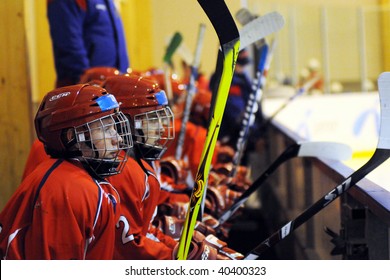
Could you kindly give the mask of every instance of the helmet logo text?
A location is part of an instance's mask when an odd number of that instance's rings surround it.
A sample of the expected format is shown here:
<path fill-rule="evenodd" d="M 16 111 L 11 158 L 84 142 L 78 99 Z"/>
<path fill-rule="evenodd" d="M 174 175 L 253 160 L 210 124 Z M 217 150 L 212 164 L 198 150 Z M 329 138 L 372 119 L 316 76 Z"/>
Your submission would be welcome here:
<path fill-rule="evenodd" d="M 50 101 L 58 100 L 59 99 L 67 96 L 71 94 L 70 92 L 64 92 L 62 93 L 61 93 L 57 95 L 52 96 L 49 100 Z"/>

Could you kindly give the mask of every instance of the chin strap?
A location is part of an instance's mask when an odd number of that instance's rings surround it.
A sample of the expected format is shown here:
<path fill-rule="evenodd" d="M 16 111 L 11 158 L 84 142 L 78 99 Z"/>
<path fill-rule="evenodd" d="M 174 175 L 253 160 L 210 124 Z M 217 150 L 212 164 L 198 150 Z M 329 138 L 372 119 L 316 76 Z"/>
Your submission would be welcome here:
<path fill-rule="evenodd" d="M 150 175 L 150 171 L 145 167 L 141 159 L 142 159 L 142 153 L 141 149 L 137 144 L 133 149 L 134 153 L 134 157 L 133 157 L 137 162 L 143 170 L 145 174 L 147 174 L 148 177 Z"/>

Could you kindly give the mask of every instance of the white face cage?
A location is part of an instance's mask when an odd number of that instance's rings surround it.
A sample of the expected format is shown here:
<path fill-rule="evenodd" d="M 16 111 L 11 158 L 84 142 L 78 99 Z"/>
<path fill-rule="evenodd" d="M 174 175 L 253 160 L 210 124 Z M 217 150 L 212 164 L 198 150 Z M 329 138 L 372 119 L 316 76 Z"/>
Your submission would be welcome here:
<path fill-rule="evenodd" d="M 133 142 L 129 122 L 126 116 L 121 112 L 117 112 L 74 128 L 77 141 L 77 147 L 82 154 L 82 158 L 97 175 L 104 177 L 114 175 L 121 172 L 127 160 L 126 152 L 133 147 Z"/>
<path fill-rule="evenodd" d="M 135 134 L 134 132 L 135 139 L 135 143 L 140 146 L 143 158 L 147 160 L 155 160 L 160 159 L 163 154 L 172 142 L 175 136 L 174 133 L 174 118 L 171 110 L 168 106 L 161 109 L 148 112 L 136 115 L 134 118 Z"/>

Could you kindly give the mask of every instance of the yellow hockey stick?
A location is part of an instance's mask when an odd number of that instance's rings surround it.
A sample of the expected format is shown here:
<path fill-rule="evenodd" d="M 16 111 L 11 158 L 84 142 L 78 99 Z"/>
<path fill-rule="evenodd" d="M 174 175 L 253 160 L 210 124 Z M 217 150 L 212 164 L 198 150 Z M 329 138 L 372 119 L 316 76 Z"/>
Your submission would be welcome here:
<path fill-rule="evenodd" d="M 220 81 L 216 95 L 214 105 L 211 109 L 212 114 L 210 120 L 206 139 L 196 177 L 187 212 L 186 218 L 179 243 L 178 251 L 176 259 L 181 260 L 187 259 L 188 254 L 190 247 L 194 229 L 203 197 L 206 191 L 206 184 L 209 173 L 210 166 L 216 143 L 227 99 L 240 46 L 240 39 L 238 30 L 228 8 L 223 0 L 197 0 L 209 18 L 215 29 L 219 39 L 221 47 L 220 51 L 223 56 L 223 67 Z"/>

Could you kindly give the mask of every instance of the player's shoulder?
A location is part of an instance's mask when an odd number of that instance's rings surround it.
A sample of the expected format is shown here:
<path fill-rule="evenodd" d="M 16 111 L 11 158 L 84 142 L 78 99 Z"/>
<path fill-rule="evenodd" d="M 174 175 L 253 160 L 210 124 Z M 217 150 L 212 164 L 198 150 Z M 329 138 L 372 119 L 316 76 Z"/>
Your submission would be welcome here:
<path fill-rule="evenodd" d="M 80 163 L 73 163 L 66 160 L 58 159 L 49 159 L 39 166 L 42 178 L 46 178 L 47 184 L 56 184 L 58 189 L 64 189 L 72 188 L 72 190 L 76 192 L 82 189 L 89 189 L 91 188 L 95 190 L 97 187 L 97 183 L 89 173 L 82 167 Z M 42 176 L 43 172 L 45 174 Z"/>
<path fill-rule="evenodd" d="M 64 207 L 67 205 L 80 202 L 81 204 L 89 201 L 92 203 L 96 203 L 103 192 L 104 192 L 98 183 L 88 174 L 86 170 L 65 160 L 57 159 L 48 159 L 37 167 L 22 183 L 24 189 L 29 190 L 37 194 L 39 193 L 40 199 L 54 201 L 58 204 L 64 203 Z"/>
<path fill-rule="evenodd" d="M 121 184 L 128 182 L 132 182 L 139 181 L 140 177 L 142 181 L 144 177 L 144 175 L 143 177 L 144 172 L 137 161 L 133 158 L 132 157 L 128 157 L 127 161 L 122 171 L 118 174 L 108 177 L 108 180 L 116 186 L 118 183 Z"/>

